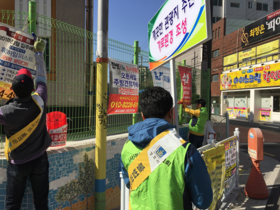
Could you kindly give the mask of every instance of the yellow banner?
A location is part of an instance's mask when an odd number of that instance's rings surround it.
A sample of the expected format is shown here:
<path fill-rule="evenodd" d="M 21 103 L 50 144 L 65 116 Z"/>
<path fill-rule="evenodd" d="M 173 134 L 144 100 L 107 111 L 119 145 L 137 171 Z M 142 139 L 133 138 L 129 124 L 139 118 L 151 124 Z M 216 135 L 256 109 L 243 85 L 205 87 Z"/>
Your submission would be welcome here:
<path fill-rule="evenodd" d="M 241 71 L 231 72 L 232 73 L 221 74 L 220 79 L 220 90 L 242 89 L 247 88 L 257 88 L 262 87 L 279 86 L 280 84 L 280 63 L 275 63 L 277 64 L 273 64 L 254 68 L 250 69 L 246 69 Z"/>
<path fill-rule="evenodd" d="M 248 50 L 244 51 L 240 51 L 238 54 L 238 58 L 239 62 L 243 62 L 244 59 L 251 58 L 251 59 L 255 58 L 256 54 L 256 48 L 254 48 L 256 47 L 252 48 Z"/>
<path fill-rule="evenodd" d="M 237 53 L 230 55 L 223 58 L 223 65 L 226 66 L 232 64 L 237 63 Z"/>
<path fill-rule="evenodd" d="M 257 57 L 260 57 L 275 53 L 277 53 L 279 50 L 279 40 L 276 40 L 259 46 L 257 46 Z"/>
<path fill-rule="evenodd" d="M 214 210 L 217 204 L 223 193 L 224 188 L 225 176 L 225 145 L 221 145 L 216 148 L 213 148 L 204 152 L 204 160 L 207 167 L 208 172 L 210 176 L 213 193 L 213 200 L 209 208 L 207 209 L 211 210 Z"/>

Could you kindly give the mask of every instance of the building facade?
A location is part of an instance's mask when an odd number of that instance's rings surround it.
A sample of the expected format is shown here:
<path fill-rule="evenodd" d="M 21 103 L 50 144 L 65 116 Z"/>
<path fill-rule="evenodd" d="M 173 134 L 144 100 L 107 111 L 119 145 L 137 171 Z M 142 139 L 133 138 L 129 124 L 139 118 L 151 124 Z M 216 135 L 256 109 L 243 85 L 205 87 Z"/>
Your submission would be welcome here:
<path fill-rule="evenodd" d="M 247 120 L 253 122 L 280 122 L 280 65 L 279 52 L 280 24 L 280 11 L 276 11 L 252 23 L 225 36 L 225 18 L 213 25 L 213 29 L 214 33 L 212 51 L 212 67 L 211 72 L 212 80 L 211 84 L 212 92 L 212 107 L 220 107 L 221 114 L 228 112 L 231 118 Z"/>

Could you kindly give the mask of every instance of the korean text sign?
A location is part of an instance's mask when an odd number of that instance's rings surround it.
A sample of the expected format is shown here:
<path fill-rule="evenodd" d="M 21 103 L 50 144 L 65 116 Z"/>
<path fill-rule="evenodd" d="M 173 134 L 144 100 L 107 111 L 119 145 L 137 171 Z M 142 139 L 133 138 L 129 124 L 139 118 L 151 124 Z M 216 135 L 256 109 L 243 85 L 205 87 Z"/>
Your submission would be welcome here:
<path fill-rule="evenodd" d="M 270 37 L 275 36 L 280 33 L 280 10 L 278 10 L 246 26 L 242 29 L 242 36 L 241 41 L 242 47 L 244 47 L 254 43 L 259 42 L 266 38 Z"/>
<path fill-rule="evenodd" d="M 204 152 L 204 160 L 207 167 L 208 172 L 210 176 L 213 193 L 213 199 L 211 204 L 209 208 L 207 209 L 212 210 L 216 209 L 216 206 L 222 196 L 224 188 L 225 174 L 225 145 L 221 145 L 216 148 L 213 148 L 208 150 Z"/>
<path fill-rule="evenodd" d="M 33 80 L 36 74 L 35 67 L 34 46 L 34 40 L 32 36 L 26 33 L 17 30 L 13 27 L 0 23 L 0 99 L 4 99 L 8 100 L 14 97 L 14 91 L 10 90 L 12 82 L 19 70 L 23 68 L 28 69 L 31 73 Z"/>
<path fill-rule="evenodd" d="M 154 87 L 155 86 L 163 87 L 166 90 L 170 92 L 171 92 L 171 86 L 170 73 L 170 69 L 162 66 L 162 67 L 155 69 L 157 70 L 152 71 L 153 83 Z"/>
<path fill-rule="evenodd" d="M 107 115 L 115 114 L 127 114 L 138 113 L 139 85 L 139 71 L 138 66 L 121 62 L 111 59 L 109 60 L 110 76 L 110 92 L 109 97 L 108 110 Z"/>
<path fill-rule="evenodd" d="M 198 1 L 194 0 L 167 0 L 151 20 L 148 24 L 149 55 L 150 63 L 150 71 L 164 63 L 189 49 L 210 39 L 211 39 L 211 31 L 210 4 L 209 6 L 210 1 L 202 0 Z"/>
<path fill-rule="evenodd" d="M 252 88 L 266 87 L 275 86 L 279 86 L 280 84 L 280 63 L 275 63 L 277 64 L 272 64 L 245 70 L 233 72 L 229 73 L 221 74 L 220 81 L 220 89 L 223 90 L 237 89 Z"/>
<path fill-rule="evenodd" d="M 192 69 L 190 68 L 184 67 L 182 66 L 178 66 L 179 71 L 183 88 L 183 100 L 187 105 L 191 105 L 192 93 Z"/>

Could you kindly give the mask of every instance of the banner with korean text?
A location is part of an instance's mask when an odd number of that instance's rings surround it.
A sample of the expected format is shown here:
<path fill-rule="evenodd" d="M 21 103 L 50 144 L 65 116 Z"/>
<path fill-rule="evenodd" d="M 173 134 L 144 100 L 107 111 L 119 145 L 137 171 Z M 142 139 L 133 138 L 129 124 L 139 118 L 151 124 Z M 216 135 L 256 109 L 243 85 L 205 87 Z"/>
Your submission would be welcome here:
<path fill-rule="evenodd" d="M 0 23 L 0 99 L 4 99 L 8 100 L 15 97 L 15 93 L 11 90 L 12 82 L 19 70 L 23 68 L 28 69 L 31 73 L 33 80 L 36 75 L 35 64 L 34 42 L 34 38 L 29 34 L 19 31 L 15 28 L 5 24 Z"/>
<path fill-rule="evenodd" d="M 150 71 L 165 63 L 171 59 L 200 44 L 204 43 L 212 38 L 211 28 L 210 5 L 210 1 L 202 0 L 198 1 L 192 0 L 166 0 L 165 2 L 148 24 L 149 55 L 150 61 Z"/>
<path fill-rule="evenodd" d="M 192 69 L 190 68 L 185 67 L 181 66 L 178 66 L 179 71 L 183 88 L 183 100 L 186 104 L 187 105 L 191 105 L 192 93 Z"/>
<path fill-rule="evenodd" d="M 280 63 L 275 63 L 277 64 L 271 64 L 244 70 L 221 74 L 220 79 L 220 90 L 228 90 L 236 89 L 255 88 L 264 87 L 279 86 L 280 84 Z"/>
<path fill-rule="evenodd" d="M 225 147 L 224 145 L 220 145 L 220 146 L 207 150 L 203 152 L 205 164 L 206 164 L 208 172 L 210 176 L 213 193 L 213 199 L 211 204 L 209 208 L 207 209 L 212 210 L 216 209 L 216 206 L 219 205 L 223 195 L 225 179 Z"/>
<path fill-rule="evenodd" d="M 165 67 L 161 66 L 163 67 L 158 68 L 152 72 L 153 84 L 154 86 L 158 86 L 163 88 L 171 93 L 171 87 L 170 72 L 170 68 Z"/>
<path fill-rule="evenodd" d="M 109 95 L 108 110 L 107 115 L 118 114 L 129 114 L 138 113 L 139 86 L 139 70 L 137 65 L 129 64 L 118 61 L 117 60 L 109 59 L 110 79 L 110 88 Z"/>

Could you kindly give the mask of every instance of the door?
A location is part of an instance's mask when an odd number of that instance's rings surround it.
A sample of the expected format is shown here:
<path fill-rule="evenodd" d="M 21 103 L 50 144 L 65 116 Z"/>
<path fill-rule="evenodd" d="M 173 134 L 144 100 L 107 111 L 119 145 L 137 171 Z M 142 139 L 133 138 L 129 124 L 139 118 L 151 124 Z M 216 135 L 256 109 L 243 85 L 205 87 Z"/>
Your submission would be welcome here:
<path fill-rule="evenodd" d="M 280 122 L 280 96 L 272 96 L 273 101 L 272 106 L 273 104 L 272 111 L 272 122 Z"/>

